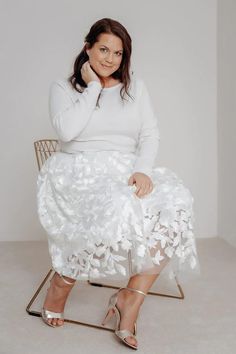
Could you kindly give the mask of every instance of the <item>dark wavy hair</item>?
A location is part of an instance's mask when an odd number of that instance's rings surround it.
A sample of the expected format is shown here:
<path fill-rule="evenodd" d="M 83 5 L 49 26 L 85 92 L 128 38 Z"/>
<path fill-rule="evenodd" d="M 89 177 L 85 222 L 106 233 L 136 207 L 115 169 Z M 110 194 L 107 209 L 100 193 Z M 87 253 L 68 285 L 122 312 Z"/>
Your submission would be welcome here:
<path fill-rule="evenodd" d="M 75 86 L 78 84 L 82 87 L 87 87 L 87 85 L 82 78 L 81 74 L 81 70 L 82 66 L 89 58 L 86 52 L 86 49 L 90 48 L 98 41 L 98 36 L 103 33 L 113 34 L 117 36 L 121 39 L 123 46 L 123 51 L 122 60 L 120 66 L 111 76 L 115 79 L 119 79 L 123 84 L 120 93 L 122 99 L 126 99 L 124 97 L 125 93 L 130 97 L 131 97 L 128 91 L 130 84 L 130 61 L 132 49 L 132 41 L 130 36 L 125 27 L 117 21 L 110 18 L 104 18 L 95 22 L 90 29 L 89 33 L 85 37 L 84 41 L 86 42 L 83 48 L 75 60 L 73 68 L 73 73 L 68 79 L 68 80 L 74 88 L 76 90 L 82 94 L 83 90 L 82 91 Z M 86 48 L 86 43 L 88 47 Z M 99 101 L 100 94 L 98 98 Z"/>

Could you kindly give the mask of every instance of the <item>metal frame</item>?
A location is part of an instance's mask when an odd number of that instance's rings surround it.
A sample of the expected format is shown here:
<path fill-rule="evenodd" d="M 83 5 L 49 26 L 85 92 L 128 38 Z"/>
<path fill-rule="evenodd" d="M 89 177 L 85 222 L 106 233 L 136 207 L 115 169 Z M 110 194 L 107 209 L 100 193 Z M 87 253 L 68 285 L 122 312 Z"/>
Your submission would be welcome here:
<path fill-rule="evenodd" d="M 175 277 L 176 284 L 178 288 L 180 294 L 179 296 L 175 295 L 167 294 L 151 291 L 150 291 L 146 294 L 151 295 L 166 297 L 178 299 L 184 299 L 184 294 L 182 289 L 175 275 L 174 279 Z M 108 288 L 119 289 L 119 287 L 111 285 L 101 283 L 91 282 L 88 280 L 87 282 L 91 285 L 93 286 L 104 287 Z"/>
<path fill-rule="evenodd" d="M 26 312 L 30 315 L 32 316 L 41 317 L 41 313 L 40 311 L 36 311 L 31 309 L 40 292 L 49 278 L 52 272 L 54 272 L 54 269 L 50 269 L 46 276 L 41 283 L 31 299 L 26 308 Z M 115 329 L 94 324 L 95 323 L 84 322 L 75 320 L 67 319 L 65 317 L 64 322 L 80 325 L 81 325 L 94 328 L 101 329 L 114 332 Z M 148 292 L 148 295 L 162 296 L 172 298 L 180 299 L 184 299 L 184 295 L 181 287 L 178 283 L 176 278 L 176 280 L 179 291 L 181 295 L 179 296 L 172 295 L 154 292 Z M 88 279 L 87 283 L 92 286 L 106 287 L 107 288 L 119 289 L 119 287 L 98 283 L 90 282 Z"/>
<path fill-rule="evenodd" d="M 54 139 L 43 139 L 34 142 L 34 145 L 39 171 L 47 158 L 57 151 L 58 147 L 58 140 Z M 31 307 L 36 299 L 41 290 L 51 274 L 55 270 L 51 269 L 41 283 L 27 306 L 26 310 L 28 314 L 34 316 L 41 317 L 41 312 L 37 311 L 31 310 Z M 184 299 L 184 293 L 180 285 L 176 276 L 175 275 L 175 280 L 180 294 L 179 296 L 175 295 L 160 293 L 152 291 L 148 291 L 148 295 L 160 296 L 178 299 Z M 92 327 L 95 328 L 111 331 L 115 331 L 113 329 L 101 326 L 86 322 L 76 321 L 68 319 L 64 319 L 65 322 Z M 87 279 L 88 285 L 108 288 L 119 289 L 119 287 L 112 285 L 94 282 Z M 130 253 L 128 254 L 129 262 L 129 267 L 131 262 L 130 257 Z"/>

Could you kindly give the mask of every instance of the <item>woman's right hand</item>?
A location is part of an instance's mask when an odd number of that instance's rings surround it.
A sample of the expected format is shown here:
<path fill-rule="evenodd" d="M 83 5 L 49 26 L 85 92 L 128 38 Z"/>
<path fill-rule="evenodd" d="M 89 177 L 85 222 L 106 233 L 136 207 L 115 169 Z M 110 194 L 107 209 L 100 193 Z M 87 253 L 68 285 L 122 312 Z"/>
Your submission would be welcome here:
<path fill-rule="evenodd" d="M 83 81 L 87 84 L 91 81 L 99 81 L 97 82 L 101 83 L 100 79 L 91 67 L 89 61 L 87 61 L 82 65 L 81 70 L 81 74 Z"/>

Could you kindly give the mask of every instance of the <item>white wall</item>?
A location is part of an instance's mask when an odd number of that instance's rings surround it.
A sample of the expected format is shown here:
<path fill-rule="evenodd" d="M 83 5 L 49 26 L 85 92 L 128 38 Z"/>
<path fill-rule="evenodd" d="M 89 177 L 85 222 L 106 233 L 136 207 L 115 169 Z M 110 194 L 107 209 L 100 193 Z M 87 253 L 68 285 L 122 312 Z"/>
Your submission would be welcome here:
<path fill-rule="evenodd" d="M 218 1 L 218 93 L 218 168 L 219 183 L 218 224 L 219 236 L 223 238 L 236 247 L 236 160 L 235 156 L 236 148 L 236 83 L 236 71 L 235 67 L 236 59 L 236 48 L 235 44 L 236 32 L 236 1 L 232 0 L 224 0 Z"/>
<path fill-rule="evenodd" d="M 216 65 L 216 0 L 199 1 L 195 0 L 118 1 L 102 0 L 94 3 L 91 11 L 91 2 L 74 0 L 48 1 L 21 0 L 0 2 L 0 30 L 2 53 L 0 61 L 0 71 L 2 96 L 1 111 L 2 131 L 1 146 L 1 205 L 0 240 L 33 240 L 46 239 L 46 235 L 38 220 L 36 209 L 36 189 L 37 167 L 33 147 L 33 140 L 56 137 L 50 125 L 48 114 L 48 88 L 53 79 L 70 75 L 76 54 L 82 49 L 84 37 L 93 23 L 103 17 L 111 17 L 125 25 L 133 40 L 133 70 L 145 80 L 149 88 L 159 120 L 159 125 L 161 136 L 158 165 L 172 168 L 183 180 L 185 184 L 191 191 L 195 200 L 195 237 L 209 237 L 217 235 L 217 200 L 218 168 L 217 164 Z"/>

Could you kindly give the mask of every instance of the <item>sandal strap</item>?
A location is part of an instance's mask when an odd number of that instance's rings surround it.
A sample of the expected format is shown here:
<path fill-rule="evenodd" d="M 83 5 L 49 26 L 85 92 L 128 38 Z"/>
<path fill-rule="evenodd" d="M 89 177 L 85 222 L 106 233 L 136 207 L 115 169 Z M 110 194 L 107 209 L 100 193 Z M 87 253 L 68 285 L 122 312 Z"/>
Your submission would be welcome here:
<path fill-rule="evenodd" d="M 131 337 L 136 339 L 136 336 L 130 331 L 126 329 L 122 329 L 124 330 L 118 330 L 114 332 L 122 339 L 126 339 L 125 338 L 130 336 Z"/>
<path fill-rule="evenodd" d="M 62 279 L 65 283 L 69 285 L 72 285 L 76 282 L 70 282 L 64 278 L 64 276 L 59 274 Z"/>
<path fill-rule="evenodd" d="M 64 314 L 63 312 L 61 313 L 54 312 L 47 310 L 43 308 L 42 311 L 43 315 L 48 319 L 53 318 L 64 319 Z"/>
<path fill-rule="evenodd" d="M 124 289 L 127 289 L 132 291 L 135 292 L 139 293 L 146 296 L 147 294 L 140 290 L 127 287 L 123 287 L 118 290 Z"/>

